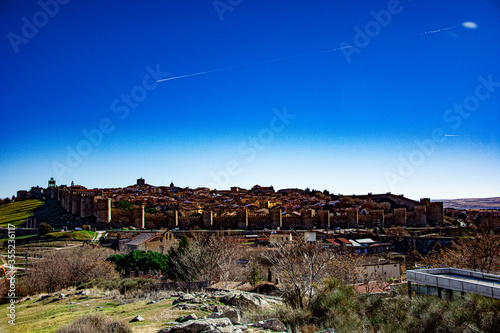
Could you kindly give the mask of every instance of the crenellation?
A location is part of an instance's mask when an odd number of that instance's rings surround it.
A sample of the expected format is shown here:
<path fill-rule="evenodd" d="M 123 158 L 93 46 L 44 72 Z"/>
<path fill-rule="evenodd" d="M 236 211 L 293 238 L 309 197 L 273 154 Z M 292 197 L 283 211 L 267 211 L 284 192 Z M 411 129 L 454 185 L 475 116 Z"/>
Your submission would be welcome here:
<path fill-rule="evenodd" d="M 123 200 L 123 196 L 110 196 L 110 192 L 96 189 L 90 190 L 78 185 L 55 187 L 53 183 L 49 191 L 44 192 L 49 198 L 56 199 L 67 212 L 83 218 L 95 217 L 97 223 L 114 223 L 125 226 L 129 225 L 137 228 L 160 229 L 242 229 L 246 230 L 265 229 L 301 230 L 316 228 L 320 229 L 351 228 L 365 227 L 369 228 L 399 226 L 424 227 L 432 223 L 439 225 L 444 221 L 443 202 L 432 202 L 427 197 L 417 202 L 400 195 L 386 194 L 347 197 L 342 205 L 329 210 L 316 210 L 317 204 L 308 208 L 282 200 L 285 195 L 303 195 L 300 191 L 274 193 L 272 187 L 259 187 L 256 195 L 254 190 L 248 191 L 242 189 L 216 192 L 226 201 L 232 201 L 235 197 L 242 201 L 240 208 L 232 211 L 229 206 L 219 204 L 211 209 L 200 209 L 199 203 L 192 203 L 185 199 L 181 199 L 193 205 L 194 209 L 190 210 L 173 205 L 174 209 L 166 205 L 153 206 L 156 212 L 151 214 L 151 205 L 146 213 L 144 204 L 132 206 L 128 209 L 112 208 L 112 203 Z M 134 187 L 148 194 L 140 199 L 149 204 L 148 198 L 160 194 L 167 194 L 170 201 L 181 189 L 172 185 L 167 188 L 154 188 L 142 182 Z M 210 190 L 204 188 L 193 190 L 186 189 L 189 195 L 197 194 L 206 197 Z M 28 191 L 18 191 L 19 197 L 30 196 Z"/>

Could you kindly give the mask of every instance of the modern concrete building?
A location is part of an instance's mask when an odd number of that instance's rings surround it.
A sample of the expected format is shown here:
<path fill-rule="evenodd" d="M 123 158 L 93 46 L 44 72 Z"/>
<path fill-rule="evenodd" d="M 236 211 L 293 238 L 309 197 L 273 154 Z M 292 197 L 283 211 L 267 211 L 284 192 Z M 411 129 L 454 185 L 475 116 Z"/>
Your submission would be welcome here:
<path fill-rule="evenodd" d="M 408 285 L 408 290 L 410 297 L 413 291 L 419 294 L 432 295 L 451 300 L 455 297 L 463 295 L 465 293 L 473 293 L 493 298 L 500 299 L 500 276 L 496 275 L 454 268 L 438 268 L 434 269 L 406 270 Z"/>

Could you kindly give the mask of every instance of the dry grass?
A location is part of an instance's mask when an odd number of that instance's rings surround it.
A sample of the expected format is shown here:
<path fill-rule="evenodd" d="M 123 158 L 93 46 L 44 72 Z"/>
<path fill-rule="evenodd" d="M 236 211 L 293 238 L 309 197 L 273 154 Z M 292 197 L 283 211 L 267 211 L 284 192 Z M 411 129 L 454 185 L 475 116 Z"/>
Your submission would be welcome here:
<path fill-rule="evenodd" d="M 165 323 L 174 320 L 178 317 L 193 313 L 200 317 L 209 314 L 198 310 L 181 310 L 173 309 L 171 296 L 174 292 L 168 291 L 163 291 L 140 293 L 121 295 L 114 291 L 109 291 L 94 288 L 82 290 L 82 295 L 75 295 L 76 289 L 68 289 L 61 291 L 67 296 L 63 299 L 58 298 L 59 293 L 52 294 L 49 298 L 39 301 L 40 295 L 34 296 L 19 303 L 16 307 L 16 325 L 8 328 L 8 332 L 16 333 L 27 332 L 52 333 L 63 327 L 68 325 L 80 317 L 92 314 L 102 314 L 114 321 L 130 322 L 135 316 L 140 315 L 146 319 L 141 322 L 134 322 L 128 324 L 134 332 L 149 333 L 155 333 L 166 327 Z M 0 305 L 0 317 L 7 318 L 7 304 Z M 154 304 L 146 304 L 151 300 L 156 300 Z"/>
<path fill-rule="evenodd" d="M 110 318 L 102 314 L 89 314 L 77 318 L 70 324 L 56 331 L 56 333 L 131 333 L 132 331 L 128 324 L 122 321 L 113 320 Z"/>

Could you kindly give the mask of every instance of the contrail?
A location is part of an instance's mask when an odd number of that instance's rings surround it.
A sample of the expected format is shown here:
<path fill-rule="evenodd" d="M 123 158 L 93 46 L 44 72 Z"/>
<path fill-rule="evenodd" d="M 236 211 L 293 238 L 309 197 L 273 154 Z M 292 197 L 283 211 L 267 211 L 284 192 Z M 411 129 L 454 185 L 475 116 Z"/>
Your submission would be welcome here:
<path fill-rule="evenodd" d="M 189 77 L 218 72 L 236 69 L 245 67 L 252 66 L 269 63 L 286 60 L 308 56 L 323 53 L 332 52 L 344 49 L 354 47 L 350 45 L 336 48 L 319 51 L 306 53 L 284 57 L 267 60 L 251 63 L 222 68 L 194 73 L 182 75 L 179 76 L 162 79 L 157 80 L 156 82 L 160 82 L 167 81 Z"/>
<path fill-rule="evenodd" d="M 157 80 L 156 82 L 161 82 L 168 81 L 201 75 L 231 70 L 252 66 L 286 60 L 319 54 L 324 53 L 333 52 L 345 49 L 355 47 L 351 45 L 347 45 L 347 46 L 306 53 L 284 57 L 267 60 L 245 64 L 228 67 L 193 73 L 162 79 Z M 420 35 L 424 35 L 437 33 L 447 31 L 455 28 L 455 25 L 450 27 L 445 28 L 424 32 L 420 33 Z"/>
<path fill-rule="evenodd" d="M 445 31 L 450 30 L 455 28 L 455 26 L 451 26 L 453 27 L 450 27 L 434 30 L 429 31 L 421 33 L 419 34 L 422 35 L 431 34 Z"/>
<path fill-rule="evenodd" d="M 448 137 L 457 137 L 461 135 L 458 135 L 446 134 L 443 136 Z"/>

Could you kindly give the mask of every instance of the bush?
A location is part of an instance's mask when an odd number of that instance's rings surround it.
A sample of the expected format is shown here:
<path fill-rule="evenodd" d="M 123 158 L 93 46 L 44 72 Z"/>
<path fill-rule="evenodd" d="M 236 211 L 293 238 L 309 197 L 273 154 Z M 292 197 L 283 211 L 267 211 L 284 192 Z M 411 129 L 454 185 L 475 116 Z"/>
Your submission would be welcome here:
<path fill-rule="evenodd" d="M 131 272 L 136 272 L 140 271 L 144 272 L 153 271 L 161 271 L 164 275 L 167 271 L 167 267 L 169 258 L 167 254 L 151 251 L 134 250 L 125 255 L 126 254 L 117 254 L 109 256 L 108 261 L 116 265 L 117 270 L 121 271 L 124 277 L 129 276 Z"/>
<path fill-rule="evenodd" d="M 279 318 L 290 327 L 304 332 L 315 327 L 319 330 L 333 328 L 338 332 L 428 332 L 497 332 L 500 325 L 500 300 L 469 294 L 462 298 L 451 301 L 443 300 L 433 296 L 417 296 L 410 300 L 406 295 L 395 295 L 391 297 L 382 297 L 378 295 L 368 295 L 356 294 L 353 288 L 332 278 L 324 279 L 321 287 L 316 289 L 315 295 L 306 308 L 298 309 L 284 306 L 278 314 Z"/>
<path fill-rule="evenodd" d="M 51 232 L 53 231 L 52 227 L 47 223 L 44 222 L 40 224 L 38 228 L 39 231 L 39 235 L 42 236 Z"/>
<path fill-rule="evenodd" d="M 57 251 L 50 251 L 35 253 L 41 259 L 36 261 L 32 261 L 28 267 L 27 273 L 18 279 L 16 284 L 17 292 L 16 296 L 20 297 L 43 292 L 54 292 L 64 288 L 78 285 L 90 279 L 114 279 L 117 275 L 114 264 L 104 261 L 110 254 L 110 250 L 99 248 L 95 248 L 85 245 L 79 247 Z"/>
<path fill-rule="evenodd" d="M 132 331 L 128 325 L 128 324 L 118 321 L 113 320 L 110 318 L 100 314 L 91 314 L 82 316 L 73 321 L 72 323 L 56 331 L 56 333 L 132 333 Z"/>
<path fill-rule="evenodd" d="M 261 271 L 259 267 L 256 263 L 252 263 L 250 269 L 247 274 L 247 282 L 249 282 L 254 288 L 257 284 L 257 283 L 261 281 Z"/>

